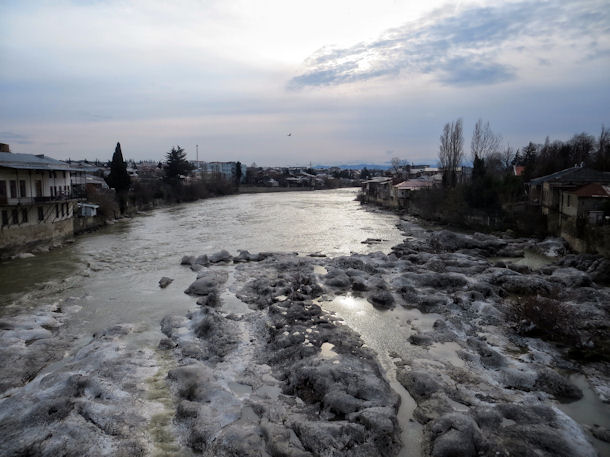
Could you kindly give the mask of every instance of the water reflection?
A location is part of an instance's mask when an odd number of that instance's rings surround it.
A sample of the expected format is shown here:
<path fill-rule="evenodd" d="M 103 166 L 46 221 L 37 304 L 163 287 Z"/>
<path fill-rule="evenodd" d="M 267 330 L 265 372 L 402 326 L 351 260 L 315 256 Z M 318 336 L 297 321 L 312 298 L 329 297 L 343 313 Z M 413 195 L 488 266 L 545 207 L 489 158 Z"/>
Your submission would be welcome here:
<path fill-rule="evenodd" d="M 403 445 L 398 457 L 419 457 L 422 432 L 422 426 L 413 419 L 413 412 L 417 405 L 413 399 L 402 385 L 396 380 L 396 367 L 391 356 L 398 354 L 408 359 L 408 338 L 411 332 L 411 319 L 418 313 L 423 316 L 418 310 L 408 310 L 398 307 L 391 310 L 380 310 L 374 307 L 364 298 L 352 295 L 336 296 L 333 300 L 319 302 L 322 308 L 335 314 L 344 320 L 346 324 L 360 334 L 365 344 L 376 352 L 380 363 L 385 372 L 391 387 L 401 396 L 401 403 L 397 416 L 402 429 L 401 438 Z"/>
<path fill-rule="evenodd" d="M 74 297 L 84 307 L 78 317 L 77 330 L 89 334 L 120 322 L 142 322 L 154 332 L 161 318 L 170 312 L 183 313 L 195 302 L 183 292 L 194 277 L 190 270 L 178 264 L 183 255 L 211 253 L 221 249 L 237 254 L 238 249 L 247 249 L 252 252 L 269 251 L 296 251 L 302 254 L 320 252 L 331 256 L 356 252 L 387 251 L 402 239 L 396 225 L 399 219 L 394 215 L 369 212 L 354 200 L 356 192 L 353 188 L 328 191 L 238 195 L 163 208 L 76 238 L 75 242 L 36 257 L 0 263 L 0 314 L 17 314 L 25 309 Z M 389 241 L 373 247 L 360 243 L 371 236 Z M 166 289 L 160 290 L 157 283 L 162 276 L 174 278 L 174 282 Z"/>

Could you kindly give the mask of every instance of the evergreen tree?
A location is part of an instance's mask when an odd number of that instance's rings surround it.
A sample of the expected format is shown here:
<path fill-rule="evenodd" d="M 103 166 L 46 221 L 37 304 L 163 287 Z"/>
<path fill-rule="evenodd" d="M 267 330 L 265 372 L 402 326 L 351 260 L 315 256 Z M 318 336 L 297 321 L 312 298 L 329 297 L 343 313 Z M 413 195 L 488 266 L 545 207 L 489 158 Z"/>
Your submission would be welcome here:
<path fill-rule="evenodd" d="M 465 200 L 473 207 L 490 211 L 498 208 L 498 197 L 495 183 L 493 177 L 487 173 L 487 168 L 484 159 L 475 154 L 471 182 L 465 189 Z"/>
<path fill-rule="evenodd" d="M 117 193 L 126 192 L 129 188 L 131 180 L 129 175 L 127 172 L 127 166 L 123 158 L 120 143 L 117 143 L 110 167 L 110 173 L 106 179 L 108 186 L 115 189 Z"/>
<path fill-rule="evenodd" d="M 236 181 L 236 185 L 239 186 L 242 176 L 242 166 L 241 162 L 238 161 L 236 164 L 236 170 L 235 175 Z"/>
<path fill-rule="evenodd" d="M 537 146 L 534 143 L 530 142 L 527 146 L 522 149 L 521 156 L 522 165 L 526 166 L 523 175 L 524 181 L 527 182 L 531 179 L 535 177 L 536 173 L 536 162 L 538 150 Z"/>
<path fill-rule="evenodd" d="M 173 148 L 166 155 L 166 160 L 164 168 L 165 175 L 164 178 L 165 182 L 175 187 L 180 183 L 180 176 L 186 176 L 193 168 L 191 164 L 186 159 L 186 153 L 179 145 Z"/>
<path fill-rule="evenodd" d="M 119 204 L 119 208 L 121 213 L 125 212 L 127 204 L 127 199 L 126 195 L 129 189 L 131 181 L 129 174 L 127 172 L 127 166 L 123 158 L 120 143 L 117 143 L 110 166 L 110 174 L 106 177 L 106 181 L 109 187 L 115 189 L 116 193 L 116 198 Z"/>

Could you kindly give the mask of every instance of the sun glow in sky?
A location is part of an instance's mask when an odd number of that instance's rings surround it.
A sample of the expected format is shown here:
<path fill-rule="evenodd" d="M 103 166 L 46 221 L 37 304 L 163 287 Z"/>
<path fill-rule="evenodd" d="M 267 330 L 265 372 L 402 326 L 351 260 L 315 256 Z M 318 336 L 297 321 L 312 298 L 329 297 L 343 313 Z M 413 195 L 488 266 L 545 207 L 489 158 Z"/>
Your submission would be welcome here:
<path fill-rule="evenodd" d="M 380 0 L 375 2 L 338 0 L 332 1 L 161 0 L 21 1 L 0 2 L 0 142 L 10 143 L 13 152 L 42 153 L 58 158 L 109 159 L 118 140 L 127 158 L 160 160 L 172 145 L 180 144 L 194 158 L 196 143 L 203 160 L 238 160 L 268 165 L 360 163 L 386 163 L 393 156 L 419 163 L 436 163 L 439 135 L 445 123 L 462 116 L 467 138 L 478 117 L 490 121 L 493 129 L 515 148 L 550 137 L 564 140 L 583 130 L 597 135 L 602 124 L 610 124 L 610 14 L 605 1 L 517 1 L 461 2 Z"/>

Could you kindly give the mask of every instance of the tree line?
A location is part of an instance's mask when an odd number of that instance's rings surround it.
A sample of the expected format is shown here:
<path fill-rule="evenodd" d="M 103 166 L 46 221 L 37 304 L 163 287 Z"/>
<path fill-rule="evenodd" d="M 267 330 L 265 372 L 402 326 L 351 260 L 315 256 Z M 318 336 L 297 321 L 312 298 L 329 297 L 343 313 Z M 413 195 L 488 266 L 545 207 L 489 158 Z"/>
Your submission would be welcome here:
<path fill-rule="evenodd" d="M 525 167 L 523 175 L 525 180 L 546 175 L 575 166 L 584 166 L 602 171 L 610 171 L 610 131 L 603 125 L 597 138 L 587 133 L 577 133 L 569 141 L 551 140 L 547 137 L 544 144 L 529 143 L 521 149 L 513 150 L 510 145 L 502 146 L 502 136 L 492 131 L 490 124 L 479 119 L 475 125 L 470 145 L 473 168 L 484 167 L 486 172 L 497 175 L 511 171 L 513 165 Z M 439 162 L 444 171 L 443 182 L 447 187 L 455 187 L 457 171 L 464 160 L 463 143 L 464 145 L 462 119 L 446 124 L 440 136 Z"/>
<path fill-rule="evenodd" d="M 159 162 L 158 167 L 161 171 L 161 176 L 159 180 L 152 182 L 133 181 L 127 170 L 127 164 L 123 156 L 120 143 L 117 143 L 110 165 L 110 173 L 104 178 L 109 187 L 114 190 L 114 198 L 102 193 L 98 193 L 89 197 L 94 203 L 99 203 L 105 216 L 109 216 L 126 213 L 129 205 L 133 208 L 140 208 L 152 205 L 155 201 L 172 202 L 192 201 L 216 195 L 226 195 L 236 192 L 241 174 L 241 164 L 237 162 L 236 178 L 233 182 L 220 176 L 209 176 L 203 179 L 186 182 L 185 178 L 194 170 L 194 166 L 187 160 L 187 154 L 181 146 L 175 146 L 165 154 L 165 162 Z"/>
<path fill-rule="evenodd" d="M 598 137 L 585 133 L 578 133 L 566 141 L 546 139 L 543 145 L 530 142 L 525 146 L 516 150 L 503 142 L 502 136 L 493 131 L 489 123 L 479 119 L 474 127 L 470 143 L 470 158 L 472 169 L 461 168 L 465 161 L 463 121 L 459 119 L 445 124 L 439 138 L 438 160 L 443 170 L 442 187 L 416 192 L 411 196 L 411 205 L 425 217 L 441 218 L 450 223 L 466 224 L 467 215 L 480 214 L 497 219 L 506 219 L 506 210 L 512 211 L 527 198 L 524 184 L 532 179 L 575 166 L 583 166 L 602 171 L 610 171 L 610 131 L 603 125 Z M 515 167 L 521 167 L 519 173 L 515 173 Z"/>

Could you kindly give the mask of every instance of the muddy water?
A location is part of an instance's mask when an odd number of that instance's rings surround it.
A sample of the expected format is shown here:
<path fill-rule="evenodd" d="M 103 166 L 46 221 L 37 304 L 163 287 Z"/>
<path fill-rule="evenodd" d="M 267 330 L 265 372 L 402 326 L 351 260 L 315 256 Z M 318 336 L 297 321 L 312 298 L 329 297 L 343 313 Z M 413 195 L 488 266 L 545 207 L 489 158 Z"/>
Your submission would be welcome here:
<path fill-rule="evenodd" d="M 327 191 L 239 195 L 180 205 L 154 211 L 77 238 L 74 243 L 35 257 L 0 263 L 0 315 L 15 314 L 38 305 L 71 300 L 83 307 L 75 321 L 77 333 L 90 334 L 121 322 L 137 323 L 143 340 L 153 340 L 158 334 L 158 322 L 169 312 L 183 312 L 193 305 L 193 300 L 182 293 L 193 279 L 193 273 L 178 264 L 183 255 L 211 253 L 224 248 L 237 255 L 237 249 L 247 249 L 252 252 L 269 251 L 296 251 L 302 254 L 319 253 L 334 255 L 382 250 L 386 252 L 401 240 L 397 216 L 368 211 L 355 202 L 356 191 L 352 189 Z M 167 289 L 161 290 L 157 285 L 162 275 L 175 279 Z M 361 243 L 369 237 L 386 240 L 372 246 Z"/>
<path fill-rule="evenodd" d="M 580 388 L 583 393 L 583 398 L 575 402 L 558 404 L 558 408 L 587 428 L 594 428 L 600 426 L 606 429 L 610 429 L 610 418 L 608 405 L 602 402 L 593 390 L 585 377 L 581 374 L 574 374 L 570 376 L 570 381 Z M 599 440 L 591 434 L 588 437 L 600 456 L 610 456 L 610 443 Z"/>
<path fill-rule="evenodd" d="M 367 346 L 374 350 L 378 355 L 378 359 L 385 372 L 392 387 L 401 397 L 401 403 L 398 413 L 398 419 L 402 430 L 401 439 L 404 445 L 400 452 L 398 457 L 419 457 L 421 453 L 419 444 L 422 438 L 422 426 L 413 419 L 413 412 L 417 405 L 408 392 L 396 379 L 396 367 L 393 359 L 396 355 L 408 358 L 407 348 L 409 347 L 408 339 L 412 331 L 416 328 L 432 328 L 434 321 L 441 315 L 431 314 L 423 314 L 415 309 L 409 310 L 399 307 L 387 311 L 376 309 L 366 299 L 351 295 L 337 297 L 332 300 L 319 302 L 322 308 L 333 313 L 343 319 L 345 323 L 361 335 Z"/>

